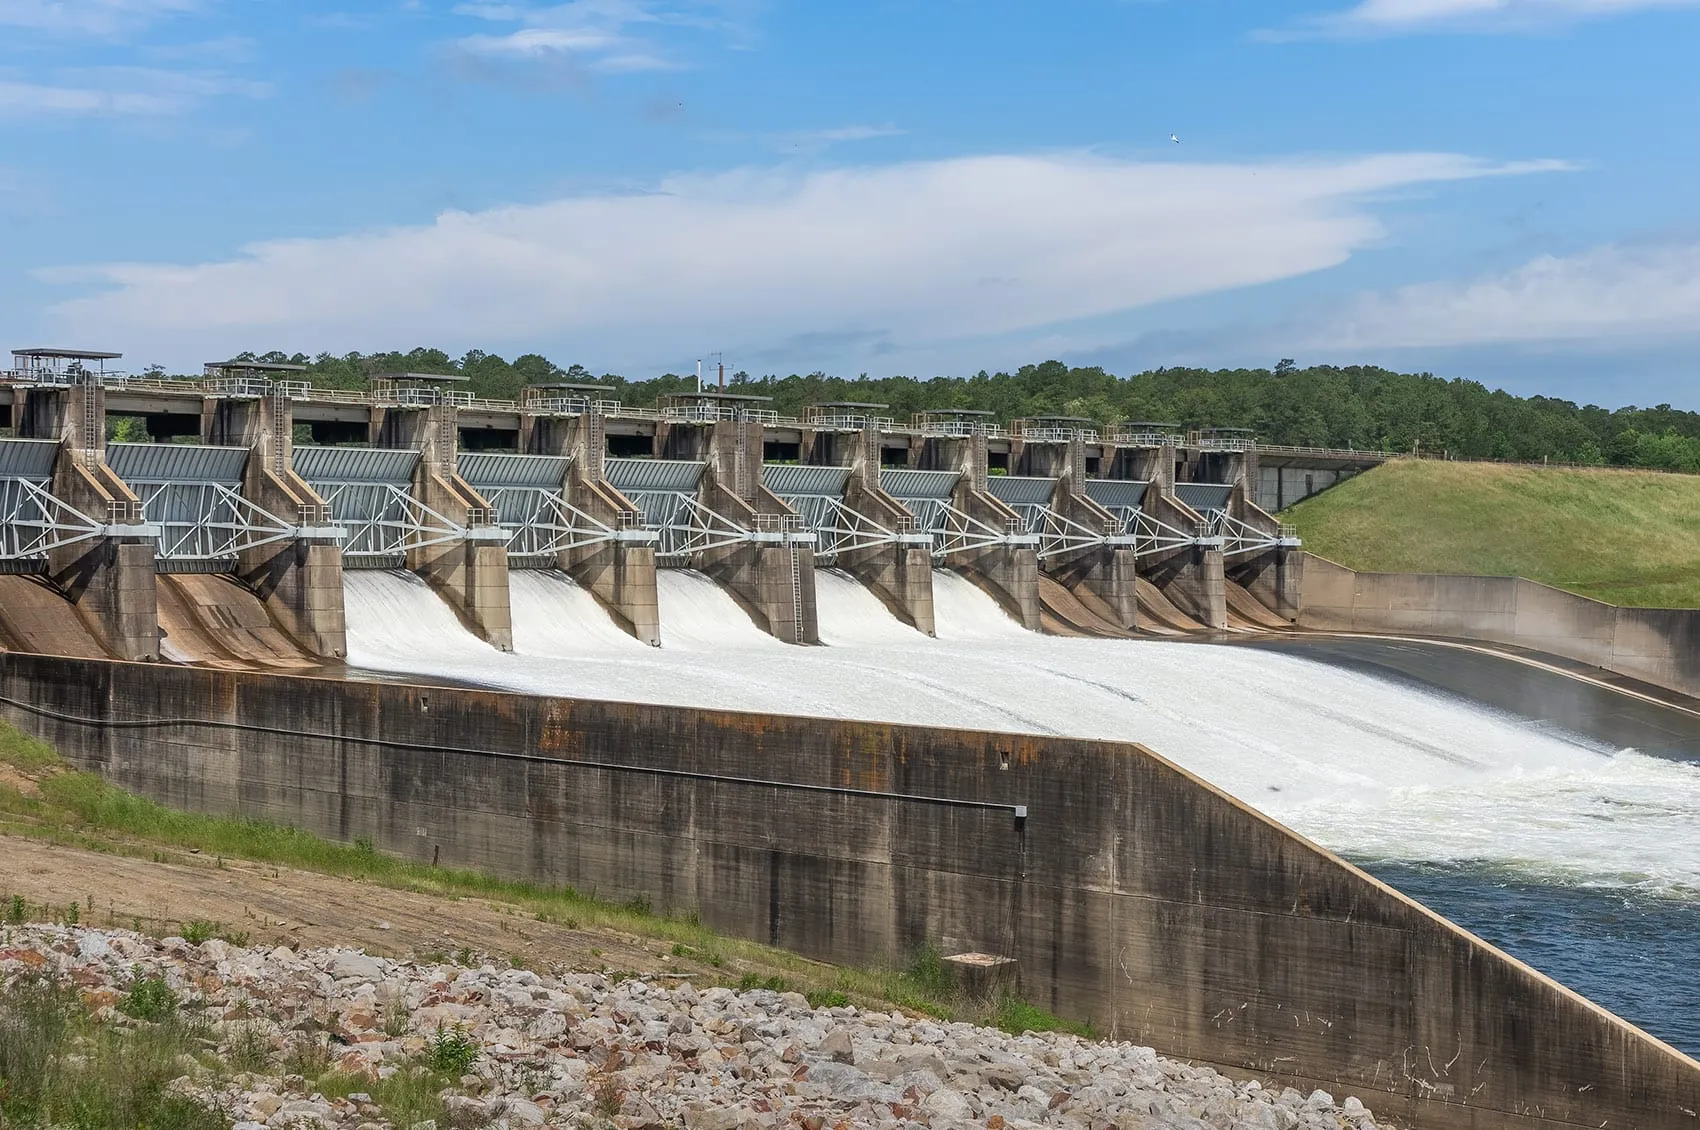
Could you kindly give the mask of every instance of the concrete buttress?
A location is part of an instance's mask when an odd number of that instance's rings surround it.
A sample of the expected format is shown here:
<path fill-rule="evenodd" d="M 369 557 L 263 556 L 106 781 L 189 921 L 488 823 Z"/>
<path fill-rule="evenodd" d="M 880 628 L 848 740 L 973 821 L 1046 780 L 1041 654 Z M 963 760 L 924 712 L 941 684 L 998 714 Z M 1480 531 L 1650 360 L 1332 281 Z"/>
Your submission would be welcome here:
<path fill-rule="evenodd" d="M 1005 610 L 1028 630 L 1039 631 L 1041 627 L 1037 550 L 1031 545 L 1008 543 L 954 551 L 946 555 L 944 565 L 961 572 L 991 594 Z M 920 469 L 960 471 L 950 505 L 974 521 L 997 531 L 1015 531 L 1022 525 L 1015 511 L 985 490 L 989 469 L 986 436 L 928 436 L 922 445 Z"/>
<path fill-rule="evenodd" d="M 1086 547 L 1072 552 L 1064 551 L 1041 561 L 1040 565 L 1092 609 L 1118 627 L 1132 631 L 1138 627 L 1138 615 L 1135 553 L 1131 547 L 1110 544 Z M 1085 444 L 1078 435 L 1064 443 L 1030 444 L 1016 438 L 1011 460 L 1021 474 L 1054 478 L 1058 481 L 1050 506 L 1063 520 L 1091 530 L 1110 531 L 1116 528 L 1115 516 L 1085 495 Z"/>
<path fill-rule="evenodd" d="M 895 617 L 929 636 L 935 635 L 931 548 L 919 538 L 840 552 L 837 565 L 870 589 Z M 835 445 L 834 455 L 850 457 L 851 474 L 845 486 L 845 506 L 893 531 L 914 528 L 914 515 L 879 486 L 880 432 L 870 429 L 855 433 L 840 433 L 834 437 L 852 441 Z"/>
<path fill-rule="evenodd" d="M 18 414 L 19 432 L 24 437 L 60 440 L 50 491 L 58 499 L 106 528 L 104 534 L 52 550 L 48 556 L 48 577 L 71 600 L 83 620 L 115 658 L 137 661 L 156 661 L 159 655 L 154 541 L 142 525 L 141 504 L 135 495 L 105 464 L 105 388 L 94 378 L 65 387 L 24 389 Z"/>
<path fill-rule="evenodd" d="M 336 538 L 292 538 L 244 550 L 238 556 L 236 576 L 259 596 L 272 620 L 307 653 L 325 659 L 343 659 L 347 651 L 341 548 Z M 292 401 L 273 392 L 259 398 L 209 398 L 203 416 L 206 443 L 249 447 L 242 491 L 244 498 L 268 513 L 304 528 L 326 528 L 330 511 L 323 498 L 292 469 Z"/>
<path fill-rule="evenodd" d="M 786 643 L 819 644 L 813 548 L 796 540 L 796 513 L 762 484 L 763 427 L 758 420 L 721 420 L 707 425 L 706 466 L 700 489 L 700 500 L 706 508 L 757 534 L 757 539 L 699 551 L 695 565 L 731 592 L 765 630 Z"/>
<path fill-rule="evenodd" d="M 646 644 L 657 647 L 661 644 L 654 545 L 613 540 L 561 551 L 558 566 L 594 596 L 624 630 Z M 570 458 L 562 488 L 566 502 L 605 525 L 620 528 L 638 509 L 603 476 L 605 448 L 602 417 L 592 409 L 579 416 L 522 417 L 521 449 L 535 455 L 562 455 Z"/>
<path fill-rule="evenodd" d="M 407 554 L 407 568 L 421 576 L 451 607 L 471 631 L 500 650 L 512 651 L 513 641 L 505 535 L 495 526 L 492 508 L 455 470 L 458 440 L 455 406 L 442 404 L 418 408 L 393 407 L 382 410 L 381 447 L 412 448 L 421 451 L 412 486 L 413 499 L 441 517 L 466 529 L 467 536 L 411 549 Z"/>

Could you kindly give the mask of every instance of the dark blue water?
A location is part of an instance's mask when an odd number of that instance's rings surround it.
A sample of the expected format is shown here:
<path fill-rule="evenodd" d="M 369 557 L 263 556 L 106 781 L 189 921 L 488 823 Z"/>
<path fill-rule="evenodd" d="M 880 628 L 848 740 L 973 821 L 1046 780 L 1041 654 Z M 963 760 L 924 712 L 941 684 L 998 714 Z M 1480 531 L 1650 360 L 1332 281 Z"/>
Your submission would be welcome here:
<path fill-rule="evenodd" d="M 1691 1056 L 1700 1057 L 1700 903 L 1635 893 L 1627 890 L 1543 885 L 1483 869 L 1446 865 L 1354 861 L 1379 878 L 1498 947 Z"/>
<path fill-rule="evenodd" d="M 1484 865 L 1356 859 L 1359 866 L 1494 945 L 1691 1056 L 1700 1057 L 1700 895 L 1651 894 L 1630 888 L 1560 886 Z M 1700 762 L 1700 709 L 1690 700 L 1594 671 L 1582 671 L 1592 682 L 1518 663 L 1504 657 L 1417 642 L 1325 638 L 1257 641 L 1260 646 L 1363 671 L 1501 710 L 1551 732 L 1568 732 L 1607 749 L 1629 748 L 1674 760 Z"/>

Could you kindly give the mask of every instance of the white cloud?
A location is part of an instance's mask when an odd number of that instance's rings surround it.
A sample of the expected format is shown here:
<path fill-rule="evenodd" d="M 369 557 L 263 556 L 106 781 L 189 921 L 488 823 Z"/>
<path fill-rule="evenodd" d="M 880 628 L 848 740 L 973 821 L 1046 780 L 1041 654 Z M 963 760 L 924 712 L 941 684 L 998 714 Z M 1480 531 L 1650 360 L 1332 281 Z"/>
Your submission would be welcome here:
<path fill-rule="evenodd" d="M 648 0 L 570 0 L 554 5 L 467 3 L 455 7 L 455 14 L 491 22 L 520 25 L 513 31 L 500 35 L 474 34 L 453 41 L 452 49 L 472 59 L 516 62 L 540 66 L 562 65 L 607 73 L 625 73 L 678 69 L 684 65 L 661 40 L 664 32 L 676 29 L 733 31 L 733 26 L 714 14 L 715 4 L 698 0 L 678 8 L 665 8 Z"/>
<path fill-rule="evenodd" d="M 1339 13 L 1316 17 L 1293 31 L 1269 33 L 1277 38 L 1299 35 L 1373 36 L 1428 31 L 1527 31 L 1583 19 L 1620 15 L 1637 11 L 1700 6 L 1700 0 L 1363 0 L 1354 7 Z"/>
<path fill-rule="evenodd" d="M 777 148 L 816 151 L 838 144 L 905 135 L 907 131 L 889 123 L 882 125 L 862 124 L 812 130 L 796 131 L 777 135 L 774 139 Z"/>
<path fill-rule="evenodd" d="M 1325 269 L 1384 236 L 1372 209 L 1375 198 L 1423 184 L 1554 169 L 1556 164 L 1493 165 L 1453 155 L 1415 154 L 1257 165 L 1147 164 L 1059 154 L 979 157 L 807 173 L 756 169 L 669 178 L 650 194 L 582 196 L 534 205 L 442 214 L 432 223 L 334 237 L 260 241 L 221 261 L 194 264 L 122 263 L 52 273 L 54 281 L 91 283 L 104 288 L 54 308 L 61 329 L 72 337 L 92 333 L 154 352 L 287 348 L 344 350 L 426 340 L 454 347 L 570 344 L 578 355 L 624 365 L 667 364 L 717 342 L 761 352 L 791 341 L 844 340 L 911 347 L 1021 330 Z"/>
<path fill-rule="evenodd" d="M 1383 294 L 1365 295 L 1314 336 L 1319 347 L 1392 349 L 1523 343 L 1555 343 L 1700 335 L 1700 243 L 1646 247 L 1607 245 L 1566 257 L 1542 256 L 1512 270 L 1464 282 L 1446 282 L 1409 286 Z"/>
<path fill-rule="evenodd" d="M 16 27 L 63 35 L 115 36 L 147 25 L 163 18 L 192 12 L 202 7 L 201 0 L 0 0 L 0 26 Z"/>
<path fill-rule="evenodd" d="M 267 91 L 265 84 L 233 80 L 220 75 L 130 67 L 106 67 L 60 73 L 54 82 L 0 81 L 0 117 L 80 116 L 147 117 L 183 113 L 204 99 L 230 94 L 261 98 Z"/>

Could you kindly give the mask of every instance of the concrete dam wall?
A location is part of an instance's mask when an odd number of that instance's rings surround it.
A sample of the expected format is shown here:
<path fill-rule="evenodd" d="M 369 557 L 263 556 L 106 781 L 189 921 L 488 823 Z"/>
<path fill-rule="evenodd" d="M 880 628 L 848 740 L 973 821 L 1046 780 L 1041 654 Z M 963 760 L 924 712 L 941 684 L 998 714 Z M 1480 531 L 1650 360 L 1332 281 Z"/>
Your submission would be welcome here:
<path fill-rule="evenodd" d="M 177 807 L 278 821 L 344 840 L 360 836 L 405 857 L 576 887 L 610 898 L 646 897 L 660 910 L 697 913 L 709 926 L 841 963 L 893 963 L 924 943 L 1016 957 L 1027 997 L 1117 1036 L 1240 1074 L 1360 1096 L 1381 1117 L 1425 1127 L 1691 1127 L 1700 1102 L 1700 1066 L 1138 745 L 332 680 L 7 653 L 0 656 L 0 696 L 7 717 L 113 781 Z"/>
<path fill-rule="evenodd" d="M 1687 695 L 1700 696 L 1700 610 L 1628 608 L 1604 603 L 1518 577 L 1358 572 L 1308 553 L 1303 563 L 1303 598 L 1299 626 L 1317 630 L 1425 635 L 1507 644 L 1567 658 Z"/>

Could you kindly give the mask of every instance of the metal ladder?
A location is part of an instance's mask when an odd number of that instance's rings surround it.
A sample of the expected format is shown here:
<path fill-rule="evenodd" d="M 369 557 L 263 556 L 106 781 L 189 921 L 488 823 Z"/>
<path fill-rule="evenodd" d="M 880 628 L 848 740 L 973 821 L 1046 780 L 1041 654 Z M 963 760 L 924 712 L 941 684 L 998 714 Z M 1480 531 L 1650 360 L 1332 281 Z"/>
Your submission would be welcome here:
<path fill-rule="evenodd" d="M 734 487 L 736 497 L 748 501 L 752 492 L 748 489 L 747 478 L 747 460 L 749 427 L 745 421 L 739 419 L 736 424 Z"/>
<path fill-rule="evenodd" d="M 603 480 L 606 452 L 606 422 L 602 413 L 592 408 L 585 413 L 583 419 L 587 430 L 586 443 L 587 458 L 586 477 L 593 481 Z"/>
<path fill-rule="evenodd" d="M 286 473 L 285 458 L 291 437 L 286 434 L 291 416 L 284 408 L 285 397 L 274 390 L 269 398 L 270 422 L 271 427 L 269 459 L 272 471 L 281 478 Z"/>
<path fill-rule="evenodd" d="M 801 565 L 799 553 L 795 545 L 789 547 L 790 561 L 791 590 L 793 606 L 793 642 L 800 645 L 804 642 L 803 636 L 801 586 Z"/>
<path fill-rule="evenodd" d="M 86 462 L 93 463 L 102 445 L 104 426 L 104 414 L 100 409 L 96 395 L 99 385 L 93 374 L 84 373 L 81 380 L 82 394 L 82 430 L 80 447 Z"/>

